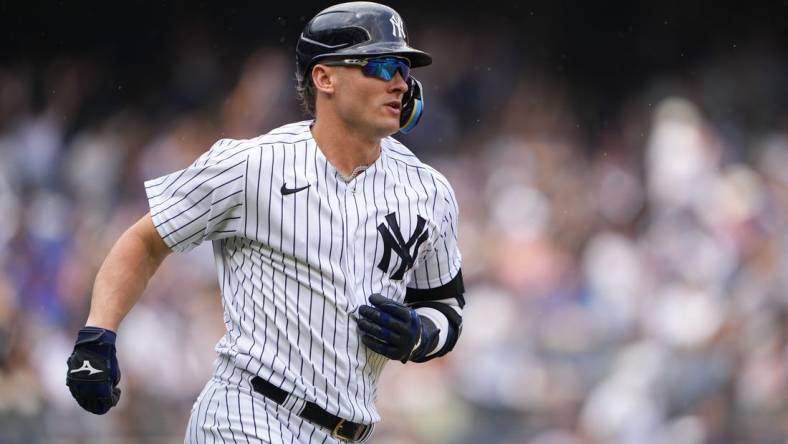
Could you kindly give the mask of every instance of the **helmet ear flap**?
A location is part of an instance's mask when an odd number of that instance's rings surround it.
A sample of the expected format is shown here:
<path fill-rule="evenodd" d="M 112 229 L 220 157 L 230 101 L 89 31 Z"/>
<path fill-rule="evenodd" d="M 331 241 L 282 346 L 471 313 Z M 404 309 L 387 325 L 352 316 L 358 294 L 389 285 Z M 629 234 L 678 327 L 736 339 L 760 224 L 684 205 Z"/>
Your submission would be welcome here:
<path fill-rule="evenodd" d="M 407 80 L 408 88 L 402 99 L 402 112 L 400 118 L 400 132 L 407 134 L 417 125 L 422 115 L 424 106 L 421 83 L 411 75 Z"/>

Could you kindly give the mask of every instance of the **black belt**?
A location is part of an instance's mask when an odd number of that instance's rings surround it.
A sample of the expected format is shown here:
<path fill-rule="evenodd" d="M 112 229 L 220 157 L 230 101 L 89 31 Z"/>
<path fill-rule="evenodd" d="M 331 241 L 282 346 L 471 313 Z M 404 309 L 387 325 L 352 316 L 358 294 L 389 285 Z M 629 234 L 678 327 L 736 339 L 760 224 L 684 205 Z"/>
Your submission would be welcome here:
<path fill-rule="evenodd" d="M 330 434 L 335 438 L 342 440 L 353 442 L 365 438 L 372 426 L 361 424 L 348 421 L 329 413 L 312 402 L 305 401 L 305 406 L 298 415 L 333 432 Z M 283 405 L 290 394 L 284 390 L 259 377 L 256 376 L 251 379 L 252 388 L 257 392 L 281 405 Z"/>

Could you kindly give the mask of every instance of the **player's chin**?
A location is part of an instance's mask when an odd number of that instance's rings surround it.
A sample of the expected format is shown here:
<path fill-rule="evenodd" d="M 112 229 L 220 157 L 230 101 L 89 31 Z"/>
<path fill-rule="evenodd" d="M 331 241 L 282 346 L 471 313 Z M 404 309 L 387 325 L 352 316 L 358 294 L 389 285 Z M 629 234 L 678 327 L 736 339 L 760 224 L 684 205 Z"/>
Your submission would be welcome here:
<path fill-rule="evenodd" d="M 398 112 L 395 114 L 390 111 L 386 110 L 386 111 L 379 121 L 380 123 L 381 131 L 386 133 L 387 136 L 394 134 L 399 131 L 400 127 L 400 121 Z"/>

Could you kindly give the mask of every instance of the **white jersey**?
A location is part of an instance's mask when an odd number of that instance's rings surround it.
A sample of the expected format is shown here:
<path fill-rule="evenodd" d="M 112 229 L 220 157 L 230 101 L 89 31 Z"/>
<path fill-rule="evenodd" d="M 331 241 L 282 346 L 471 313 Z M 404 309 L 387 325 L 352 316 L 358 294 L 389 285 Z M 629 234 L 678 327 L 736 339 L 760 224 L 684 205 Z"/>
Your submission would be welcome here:
<path fill-rule="evenodd" d="M 369 304 L 367 297 L 375 293 L 403 302 L 407 287 L 423 289 L 444 285 L 458 273 L 461 263 L 456 232 L 458 209 L 452 188 L 440 173 L 419 161 L 407 148 L 392 138 L 382 139 L 380 157 L 360 175 L 346 182 L 326 159 L 310 133 L 310 120 L 283 126 L 253 140 L 221 140 L 187 168 L 145 183 L 154 225 L 172 251 L 186 251 L 206 240 L 213 241 L 227 332 L 215 347 L 219 354 L 214 377 L 233 385 L 256 375 L 349 421 L 370 424 L 380 419 L 374 403 L 378 378 L 388 359 L 371 351 L 361 342 L 355 316 L 360 305 Z"/>

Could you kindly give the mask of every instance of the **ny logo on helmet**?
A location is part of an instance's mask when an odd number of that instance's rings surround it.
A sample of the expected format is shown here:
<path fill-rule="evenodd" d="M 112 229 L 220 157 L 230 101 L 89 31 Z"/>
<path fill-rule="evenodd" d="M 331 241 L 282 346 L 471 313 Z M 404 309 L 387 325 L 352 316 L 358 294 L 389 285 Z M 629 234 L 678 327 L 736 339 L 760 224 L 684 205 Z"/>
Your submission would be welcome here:
<path fill-rule="evenodd" d="M 416 227 L 413 233 L 407 241 L 404 240 L 396 218 L 396 213 L 392 212 L 384 217 L 388 223 L 388 228 L 384 223 L 380 223 L 376 228 L 382 237 L 384 245 L 384 251 L 381 259 L 377 266 L 383 273 L 387 272 L 390 264 L 392 249 L 401 261 L 400 265 L 397 269 L 390 277 L 393 280 L 401 280 L 407 270 L 413 267 L 420 246 L 428 237 L 428 233 L 425 228 L 426 220 L 417 214 L 417 222 Z M 413 251 L 411 254 L 411 247 Z"/>
<path fill-rule="evenodd" d="M 405 39 L 406 37 L 404 28 L 404 24 L 401 18 L 397 15 L 391 15 L 390 21 L 392 24 L 392 33 L 394 37 L 399 37 Z"/>

